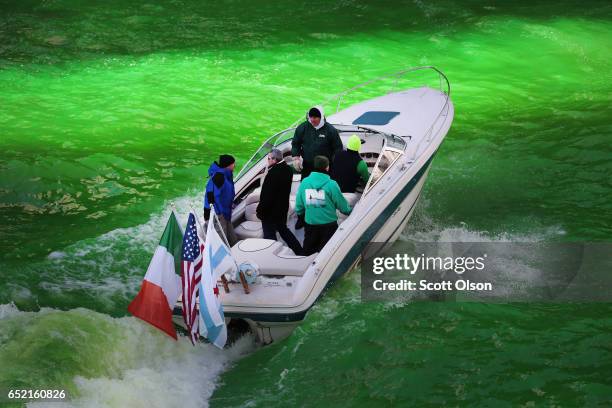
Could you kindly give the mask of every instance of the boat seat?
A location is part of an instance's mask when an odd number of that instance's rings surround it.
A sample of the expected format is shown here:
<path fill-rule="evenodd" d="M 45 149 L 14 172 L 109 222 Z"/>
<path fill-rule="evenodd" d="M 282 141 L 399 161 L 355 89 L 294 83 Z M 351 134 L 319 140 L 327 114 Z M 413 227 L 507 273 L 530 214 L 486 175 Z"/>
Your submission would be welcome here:
<path fill-rule="evenodd" d="M 245 203 L 245 219 L 248 221 L 260 221 L 256 214 L 256 210 L 259 203 L 260 197 L 259 193 L 255 194 L 251 194 L 246 198 Z"/>
<path fill-rule="evenodd" d="M 232 254 L 238 264 L 245 262 L 255 263 L 259 268 L 259 274 L 264 275 L 302 276 L 316 257 L 316 253 L 309 256 L 297 256 L 293 254 L 293 251 L 278 241 L 258 238 L 248 238 L 237 243 L 231 248 Z"/>
<path fill-rule="evenodd" d="M 245 202 L 245 221 L 238 225 L 234 230 L 235 233 L 238 239 L 257 238 L 263 238 L 263 230 L 261 221 L 257 216 L 256 211 L 260 197 L 259 192 L 255 193 L 255 192 L 246 197 Z M 295 200 L 290 200 L 288 214 L 287 218 L 290 219 L 294 212 L 295 204 Z"/>
<path fill-rule="evenodd" d="M 245 200 L 245 221 L 235 227 L 234 231 L 238 239 L 257 238 L 263 238 L 263 231 L 261 221 L 257 218 L 256 211 L 259 200 L 259 193 L 251 193 Z"/>
<path fill-rule="evenodd" d="M 353 209 L 355 205 L 359 200 L 362 194 L 358 193 L 342 193 L 345 198 L 350 206 L 351 206 Z M 348 216 L 344 214 L 343 214 L 339 211 L 337 211 L 338 221 L 339 224 L 345 220 Z"/>
<path fill-rule="evenodd" d="M 234 231 L 238 239 L 257 238 L 263 238 L 263 230 L 261 221 L 243 221 L 239 226 L 234 229 Z"/>
<path fill-rule="evenodd" d="M 299 186 L 301 182 L 301 174 L 294 174 L 292 180 L 292 184 L 291 189 L 290 198 L 295 199 L 295 197 L 299 188 Z"/>
<path fill-rule="evenodd" d="M 369 168 L 374 167 L 378 159 L 379 155 L 379 153 L 375 152 L 363 152 L 359 154 L 361 155 L 361 157 L 366 163 L 366 164 Z"/>

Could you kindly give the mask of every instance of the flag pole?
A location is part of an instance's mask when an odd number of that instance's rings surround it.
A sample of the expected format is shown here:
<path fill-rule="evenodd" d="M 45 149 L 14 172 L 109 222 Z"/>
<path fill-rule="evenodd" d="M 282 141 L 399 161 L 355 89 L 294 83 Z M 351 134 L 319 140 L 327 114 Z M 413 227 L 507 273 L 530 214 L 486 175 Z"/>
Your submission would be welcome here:
<path fill-rule="evenodd" d="M 203 238 L 207 238 L 206 237 L 207 230 L 206 232 L 200 221 L 199 216 L 192 204 L 189 204 L 190 209 L 191 209 L 194 214 L 196 222 L 197 223 L 200 230 L 202 232 Z"/>
<path fill-rule="evenodd" d="M 193 212 L 195 216 L 196 221 L 200 229 L 204 235 L 204 239 L 205 237 L 206 239 L 207 231 L 205 232 L 203 227 L 200 221 L 197 213 L 192 204 L 188 205 Z M 228 281 L 225 275 L 221 275 L 221 279 L 224 289 L 226 293 L 230 293 L 230 291 Z M 213 207 L 211 205 L 211 213 L 215 212 L 214 211 Z M 208 221 L 211 222 L 215 222 L 213 221 Z M 214 229 L 214 225 L 213 223 L 213 227 Z"/>
<path fill-rule="evenodd" d="M 178 219 L 177 214 L 177 209 L 174 201 L 171 201 L 170 203 L 171 211 L 171 215 L 174 215 L 175 219 L 179 220 Z"/>

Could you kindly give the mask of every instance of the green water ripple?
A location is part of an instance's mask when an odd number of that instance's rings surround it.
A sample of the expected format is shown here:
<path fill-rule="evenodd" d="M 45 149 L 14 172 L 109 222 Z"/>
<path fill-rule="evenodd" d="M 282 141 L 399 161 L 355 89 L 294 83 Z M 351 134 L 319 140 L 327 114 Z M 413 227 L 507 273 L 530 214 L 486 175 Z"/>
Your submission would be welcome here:
<path fill-rule="evenodd" d="M 608 241 L 612 235 L 611 71 L 609 55 L 612 9 L 605 1 L 540 3 L 427 2 L 220 2 L 85 2 L 25 0 L 0 3 L 0 304 L 15 303 L 23 312 L 0 324 L 0 380 L 33 385 L 60 382 L 81 395 L 80 405 L 135 406 L 141 403 L 171 405 L 173 400 L 192 406 L 210 405 L 248 406 L 366 406 L 395 404 L 402 406 L 605 406 L 610 404 L 610 311 L 608 305 L 455 305 L 430 303 L 378 305 L 360 303 L 356 274 L 343 278 L 308 315 L 304 324 L 287 341 L 257 351 L 218 379 L 226 361 L 179 346 L 181 362 L 196 361 L 193 372 L 215 362 L 200 386 L 206 391 L 186 403 L 186 390 L 163 388 L 174 378 L 161 373 L 178 349 L 126 316 L 126 305 L 135 294 L 173 200 L 181 204 L 181 223 L 190 204 L 199 209 L 206 168 L 220 153 L 231 152 L 241 165 L 264 138 L 296 121 L 310 105 L 357 83 L 407 66 L 435 64 L 449 76 L 456 113 L 452 129 L 436 157 L 415 216 L 403 236 L 425 240 Z M 146 351 L 162 357 L 149 365 L 136 348 L 143 337 Z M 351 103 L 387 91 L 380 87 L 355 95 Z"/>

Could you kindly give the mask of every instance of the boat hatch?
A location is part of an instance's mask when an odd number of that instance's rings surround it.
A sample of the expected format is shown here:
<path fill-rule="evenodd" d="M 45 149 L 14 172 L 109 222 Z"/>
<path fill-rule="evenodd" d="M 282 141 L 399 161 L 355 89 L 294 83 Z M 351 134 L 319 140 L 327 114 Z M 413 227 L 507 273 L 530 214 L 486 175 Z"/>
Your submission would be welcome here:
<path fill-rule="evenodd" d="M 364 113 L 352 122 L 353 125 L 386 125 L 401 112 L 383 111 L 369 111 Z"/>

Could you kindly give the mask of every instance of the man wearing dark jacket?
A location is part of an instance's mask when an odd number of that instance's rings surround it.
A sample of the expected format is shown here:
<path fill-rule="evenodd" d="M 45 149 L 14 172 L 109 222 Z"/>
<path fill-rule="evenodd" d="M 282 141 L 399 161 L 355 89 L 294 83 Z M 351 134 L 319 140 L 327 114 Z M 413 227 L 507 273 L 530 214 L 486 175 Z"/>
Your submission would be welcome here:
<path fill-rule="evenodd" d="M 330 124 L 325 121 L 324 113 L 321 106 L 315 106 L 309 110 L 306 121 L 301 124 L 296 128 L 292 142 L 292 149 L 293 163 L 297 170 L 301 170 L 302 178 L 302 180 L 308 176 L 313 169 L 314 157 L 319 155 L 327 157 L 330 163 L 333 161 L 333 157 L 335 153 L 342 150 L 342 143 L 337 130 Z M 301 169 L 300 168 L 300 155 L 302 158 Z"/>
<path fill-rule="evenodd" d="M 268 161 L 269 169 L 262 186 L 259 203 L 256 211 L 257 215 L 262 221 L 262 226 L 265 239 L 269 239 L 276 240 L 276 232 L 278 232 L 282 238 L 293 251 L 297 255 L 302 255 L 302 248 L 299 242 L 286 225 L 293 174 L 291 168 L 284 162 L 282 152 L 277 149 L 273 149 L 268 155 Z"/>
<path fill-rule="evenodd" d="M 366 185 L 369 178 L 368 165 L 364 162 L 359 153 L 361 146 L 361 141 L 359 137 L 353 134 L 347 141 L 347 149 L 336 154 L 334 159 L 334 163 L 330 174 L 331 178 L 337 182 L 340 188 L 343 193 L 355 193 L 360 180 Z"/>
<path fill-rule="evenodd" d="M 313 170 L 315 156 L 325 156 L 331 164 L 335 153 L 342 150 L 342 142 L 336 129 L 330 124 L 326 122 L 322 106 L 314 106 L 309 111 L 307 115 L 307 120 L 301 124 L 296 128 L 292 142 L 292 156 L 294 168 L 298 171 L 301 171 L 301 179 L 303 180 L 310 175 Z M 298 215 L 298 220 L 295 226 L 296 229 L 301 229 L 304 225 L 304 220 L 302 215 Z"/>

